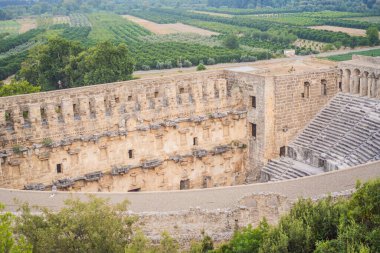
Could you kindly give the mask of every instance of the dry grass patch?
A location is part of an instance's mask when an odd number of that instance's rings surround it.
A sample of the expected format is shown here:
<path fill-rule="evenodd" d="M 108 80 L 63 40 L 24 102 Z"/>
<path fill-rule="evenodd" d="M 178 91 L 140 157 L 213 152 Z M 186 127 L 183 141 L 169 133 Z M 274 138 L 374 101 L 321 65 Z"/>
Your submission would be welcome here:
<path fill-rule="evenodd" d="M 357 36 L 366 36 L 366 30 L 360 29 L 349 28 L 332 26 L 328 26 L 324 25 L 325 26 L 312 26 L 308 28 L 319 30 L 324 30 L 336 32 L 341 32 L 346 33 L 350 35 Z"/>
<path fill-rule="evenodd" d="M 35 19 L 27 18 L 23 18 L 25 19 L 20 19 L 16 21 L 20 24 L 19 34 L 24 33 L 30 30 L 37 28 L 37 23 Z"/>
<path fill-rule="evenodd" d="M 128 15 L 123 15 L 123 17 L 139 25 L 156 34 L 160 34 L 163 35 L 167 34 L 184 33 L 193 33 L 201 35 L 206 36 L 218 35 L 218 33 L 203 29 L 187 25 L 181 23 L 171 24 L 160 24 L 156 23 L 143 19 Z"/>

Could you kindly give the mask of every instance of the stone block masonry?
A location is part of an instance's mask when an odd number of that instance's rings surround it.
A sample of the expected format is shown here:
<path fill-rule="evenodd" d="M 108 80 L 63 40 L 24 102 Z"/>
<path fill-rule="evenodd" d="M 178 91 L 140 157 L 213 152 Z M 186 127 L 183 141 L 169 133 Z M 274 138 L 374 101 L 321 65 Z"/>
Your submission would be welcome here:
<path fill-rule="evenodd" d="M 337 70 L 310 71 L 295 75 L 268 75 L 261 73 L 244 73 L 224 70 L 91 86 L 65 90 L 11 97 L 0 98 L 0 160 L 0 187 L 45 190 L 55 183 L 61 190 L 78 191 L 136 191 L 204 188 L 242 184 L 257 181 L 261 168 L 271 159 L 278 156 L 280 148 L 288 143 L 324 105 L 337 91 Z M 309 83 L 309 92 L 305 98 L 305 83 Z"/>

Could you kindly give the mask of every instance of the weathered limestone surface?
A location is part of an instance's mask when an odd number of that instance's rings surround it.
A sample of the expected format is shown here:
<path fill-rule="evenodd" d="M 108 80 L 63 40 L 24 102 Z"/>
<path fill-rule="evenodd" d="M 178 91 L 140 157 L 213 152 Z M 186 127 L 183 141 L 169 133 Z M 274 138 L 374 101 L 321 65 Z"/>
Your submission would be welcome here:
<path fill-rule="evenodd" d="M 53 183 L 63 190 L 80 191 L 133 191 L 185 189 L 235 185 L 253 182 L 259 178 L 260 170 L 270 159 L 278 157 L 280 148 L 286 145 L 328 101 L 337 91 L 338 70 L 326 68 L 325 70 L 312 70 L 295 74 L 277 75 L 268 75 L 264 72 L 244 73 L 232 71 L 213 71 L 194 74 L 124 82 L 13 97 L 0 98 L 0 140 L 1 148 L 0 187 L 47 190 Z M 307 97 L 301 95 L 305 90 L 305 82 L 310 86 Z M 254 108 L 252 104 L 253 96 L 256 102 Z"/>
<path fill-rule="evenodd" d="M 338 67 L 340 69 L 337 81 L 338 86 L 334 90 L 342 91 L 330 101 L 298 135 L 287 147 L 283 146 L 282 158 L 270 161 L 262 171 L 262 180 L 281 180 L 311 175 L 333 170 L 342 169 L 374 161 L 380 160 L 380 102 L 378 94 L 380 87 L 376 82 L 380 73 L 380 58 L 375 58 L 363 56 L 353 56 L 353 60 L 340 63 Z M 329 90 L 329 81 L 328 76 L 321 83 L 322 98 L 329 97 L 323 94 L 335 94 Z M 313 96 L 313 88 L 307 91 L 309 97 Z M 315 110 L 318 106 L 312 104 L 311 110 Z M 288 119 L 283 122 L 296 122 Z M 305 119 L 301 117 L 298 122 Z M 318 96 L 318 91 L 314 91 Z"/>
<path fill-rule="evenodd" d="M 157 239 L 163 230 L 168 231 L 183 244 L 187 244 L 191 240 L 201 237 L 199 232 L 203 229 L 217 241 L 229 238 L 236 227 L 251 224 L 256 225 L 265 216 L 270 223 L 276 223 L 281 215 L 285 213 L 298 198 L 308 198 L 317 199 L 329 195 L 335 196 L 335 192 L 349 194 L 355 187 L 357 180 L 364 182 L 380 176 L 380 162 L 373 163 L 342 170 L 325 173 L 319 175 L 283 181 L 207 189 L 182 191 L 123 193 L 108 192 L 92 193 L 97 197 L 109 199 L 111 203 L 119 203 L 127 198 L 130 202 L 130 213 L 139 216 L 138 223 L 151 238 Z M 17 212 L 18 206 L 13 200 L 17 199 L 20 203 L 29 202 L 32 207 L 36 205 L 54 210 L 62 209 L 65 200 L 72 197 L 88 200 L 88 193 L 57 192 L 54 197 L 50 197 L 50 192 L 12 190 L 8 189 L 0 189 L 0 200 L 6 205 L 6 211 Z"/>

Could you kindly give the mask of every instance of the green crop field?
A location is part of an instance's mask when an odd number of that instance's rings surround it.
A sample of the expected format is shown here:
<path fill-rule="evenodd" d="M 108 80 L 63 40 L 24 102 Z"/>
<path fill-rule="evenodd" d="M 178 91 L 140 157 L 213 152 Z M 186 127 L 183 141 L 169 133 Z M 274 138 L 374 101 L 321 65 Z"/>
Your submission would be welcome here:
<path fill-rule="evenodd" d="M 367 17 L 361 17 L 349 18 L 346 20 L 353 20 L 357 21 L 366 22 L 377 24 L 380 24 L 380 16 L 371 16 Z"/>
<path fill-rule="evenodd" d="M 109 13 L 105 13 L 94 13 L 88 15 L 89 20 L 92 25 L 92 29 L 89 35 L 89 40 L 92 44 L 100 41 L 104 41 L 109 40 L 117 42 L 124 42 L 128 44 L 132 44 L 138 42 L 140 37 L 152 34 L 148 30 L 132 22 L 125 19 L 118 15 Z"/>
<path fill-rule="evenodd" d="M 359 55 L 370 56 L 375 57 L 380 56 L 380 49 L 373 49 L 375 50 L 359 51 L 361 52 L 350 53 L 338 55 L 331 56 L 325 58 L 334 61 L 345 61 L 350 60 L 352 59 L 352 55 Z"/>
<path fill-rule="evenodd" d="M 137 23 L 130 21 L 115 13 L 100 11 L 78 13 L 70 12 L 63 15 L 44 14 L 38 18 L 39 32 L 29 32 L 24 35 L 18 35 L 17 31 L 20 27 L 16 20 L 6 21 L 0 21 L 0 57 L 7 67 L 0 69 L 0 73 L 1 77 L 12 74 L 20 68 L 13 63 L 13 58 L 17 60 L 17 65 L 26 55 L 27 51 L 37 45 L 45 43 L 49 37 L 59 36 L 69 40 L 80 42 L 83 47 L 89 47 L 103 41 L 110 41 L 116 44 L 125 43 L 136 60 L 136 69 L 141 70 L 169 68 L 196 65 L 202 62 L 207 64 L 236 62 L 275 57 L 280 57 L 284 49 L 294 48 L 298 54 L 310 54 L 330 48 L 365 46 L 369 44 L 365 37 L 356 37 L 342 33 L 310 29 L 308 26 L 321 25 L 330 25 L 366 29 L 373 22 L 377 22 L 379 16 L 367 16 L 363 13 L 329 11 L 307 12 L 297 12 L 286 9 L 255 9 L 203 8 L 199 13 L 193 9 L 169 8 L 152 8 L 146 9 L 131 9 L 123 13 L 161 24 L 181 23 L 216 32 L 220 34 L 209 37 L 197 34 L 186 34 L 182 33 L 161 35 L 155 34 Z M 226 47 L 224 43 L 229 34 L 235 34 L 240 47 L 233 49 Z M 228 16 L 220 15 L 209 15 L 213 13 L 228 13 Z M 306 40 L 310 43 L 298 43 Z M 8 70 L 1 74 L 2 69 Z M 317 48 L 314 44 L 322 45 Z"/>
<path fill-rule="evenodd" d="M 258 16 L 254 15 L 247 15 L 243 17 L 249 18 L 253 20 L 263 20 L 272 22 L 292 25 L 299 26 L 308 26 L 321 25 L 324 23 L 317 18 L 316 18 L 304 16 L 287 14 L 277 14 L 273 15 L 262 15 Z"/>
<path fill-rule="evenodd" d="M 0 21 L 0 34 L 5 33 L 13 34 L 17 34 L 18 33 L 20 28 L 20 24 L 17 21 L 13 20 L 7 20 L 5 21 Z"/>

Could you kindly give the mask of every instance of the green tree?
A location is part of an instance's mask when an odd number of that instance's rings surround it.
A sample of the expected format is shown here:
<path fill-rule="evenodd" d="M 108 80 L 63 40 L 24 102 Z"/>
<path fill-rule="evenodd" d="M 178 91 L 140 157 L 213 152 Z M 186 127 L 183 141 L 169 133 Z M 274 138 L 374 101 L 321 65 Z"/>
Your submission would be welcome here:
<path fill-rule="evenodd" d="M 229 49 L 235 49 L 239 48 L 239 42 L 238 37 L 234 34 L 231 34 L 227 35 L 223 42 L 223 45 Z"/>
<path fill-rule="evenodd" d="M 16 236 L 14 232 L 14 227 L 13 227 L 15 219 L 14 215 L 8 212 L 3 212 L 4 206 L 0 203 L 0 252 L 9 253 L 32 253 L 32 246 L 26 242 L 25 237 L 21 236 Z"/>
<path fill-rule="evenodd" d="M 72 59 L 70 64 L 66 69 L 67 75 L 71 77 L 70 83 L 74 86 L 85 85 L 122 81 L 131 79 L 135 64 L 135 61 L 130 54 L 125 44 L 121 44 L 116 46 L 109 42 L 102 42 L 82 53 L 77 58 Z"/>
<path fill-rule="evenodd" d="M 197 66 L 196 70 L 199 71 L 201 71 L 206 70 L 206 66 L 202 63 L 201 63 Z"/>
<path fill-rule="evenodd" d="M 38 46 L 31 50 L 26 61 L 22 63 L 22 66 L 20 72 L 20 77 L 25 79 L 31 83 L 37 84 L 41 86 L 42 90 L 50 90 L 70 87 L 70 79 L 66 72 L 65 68 L 73 57 L 77 56 L 82 49 L 77 42 L 73 42 L 60 38 L 51 38 L 46 44 Z"/>
<path fill-rule="evenodd" d="M 264 219 L 257 228 L 254 228 L 250 225 L 235 232 L 232 238 L 228 243 L 223 245 L 218 249 L 211 252 L 220 253 L 258 253 L 259 249 L 262 244 L 264 237 L 267 233 L 269 229 L 269 226 L 266 220 Z"/>
<path fill-rule="evenodd" d="M 12 80 L 10 84 L 6 85 L 5 84 L 1 86 L 0 87 L 0 97 L 8 96 L 12 96 L 16 95 L 34 93 L 38 92 L 42 89 L 41 88 L 40 86 L 34 86 L 32 85 L 28 82 L 24 80 L 20 81 Z"/>
<path fill-rule="evenodd" d="M 379 31 L 377 27 L 375 26 L 370 26 L 366 31 L 366 35 L 369 41 L 371 46 L 378 45 L 380 43 L 379 36 Z"/>
<path fill-rule="evenodd" d="M 112 205 L 106 200 L 89 195 L 89 202 L 83 202 L 77 199 L 70 199 L 65 202 L 66 206 L 58 212 L 53 212 L 46 209 L 41 210 L 41 215 L 33 215 L 29 207 L 25 205 L 22 209 L 22 214 L 17 220 L 17 232 L 26 237 L 33 246 L 33 253 L 58 252 L 66 253 L 77 252 L 94 252 L 92 253 L 112 252 L 116 253 L 123 252 L 127 244 L 132 231 L 131 227 L 135 219 L 125 214 L 129 202 L 125 201 L 116 205 Z"/>

